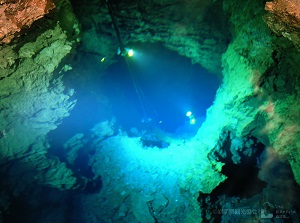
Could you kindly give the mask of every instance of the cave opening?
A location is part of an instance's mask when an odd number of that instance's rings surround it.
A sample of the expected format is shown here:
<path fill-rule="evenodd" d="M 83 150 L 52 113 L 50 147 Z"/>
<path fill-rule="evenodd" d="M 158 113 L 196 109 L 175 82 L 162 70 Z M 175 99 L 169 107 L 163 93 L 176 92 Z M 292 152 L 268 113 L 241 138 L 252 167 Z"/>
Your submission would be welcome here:
<path fill-rule="evenodd" d="M 205 119 L 206 109 L 211 106 L 220 83 L 217 76 L 209 73 L 199 65 L 193 65 L 189 59 L 169 50 L 165 47 L 159 44 L 149 44 L 135 47 L 135 54 L 131 59 L 119 57 L 118 62 L 114 64 L 106 70 L 105 75 L 99 84 L 100 91 L 108 97 L 111 107 L 112 112 L 121 126 L 128 130 L 133 127 L 142 128 L 154 127 L 159 128 L 167 132 L 178 133 L 181 131 L 192 131 L 198 128 Z M 193 126 L 189 125 L 189 120 L 186 116 L 186 112 L 191 110 L 197 119 L 197 123 Z"/>
<path fill-rule="evenodd" d="M 262 154 L 265 148 L 263 144 L 258 142 L 255 138 L 251 137 L 245 140 L 243 145 L 239 144 L 242 141 L 234 139 L 230 133 L 228 133 L 220 149 L 213 150 L 210 155 L 211 159 L 215 159 L 225 164 L 222 168 L 221 173 L 227 176 L 226 180 L 218 185 L 210 194 L 199 193 L 198 201 L 202 209 L 201 216 L 209 222 L 224 222 L 224 216 L 230 216 L 230 213 L 225 212 L 226 208 L 234 208 L 235 203 L 239 203 L 248 199 L 252 201 L 241 206 L 246 210 L 250 206 L 253 210 L 257 204 L 258 206 L 255 196 L 261 193 L 267 184 L 259 178 L 259 158 Z M 240 221 L 245 218 L 252 218 L 256 213 L 241 213 L 237 216 L 233 216 L 236 222 Z M 243 148 L 242 151 L 238 147 Z"/>
<path fill-rule="evenodd" d="M 281 218 L 283 209 L 295 210 L 287 213 L 284 218 L 293 223 L 295 218 L 299 218 L 294 214 L 299 204 L 298 198 L 300 192 L 299 187 L 293 178 L 293 174 L 290 165 L 279 156 L 271 152 L 270 148 L 261 143 L 254 137 L 245 138 L 243 146 L 237 146 L 242 142 L 233 137 L 229 132 L 220 149 L 216 149 L 209 155 L 211 159 L 215 159 L 225 164 L 220 172 L 228 177 L 225 181 L 221 183 L 209 194 L 199 193 L 198 202 L 202 209 L 201 216 L 209 222 L 241 222 L 247 219 L 256 219 L 264 218 L 264 213 L 268 213 L 273 218 Z"/>
<path fill-rule="evenodd" d="M 296 50 L 289 51 L 297 36 L 285 29 L 281 36 L 275 35 L 274 21 L 281 15 L 266 14 L 272 3 L 264 1 L 258 4 L 250 1 L 239 4 L 233 1 L 198 0 L 178 1 L 157 1 L 81 0 L 62 1 L 54 0 L 56 7 L 51 14 L 45 15 L 48 6 L 40 8 L 44 18 L 21 33 L 20 44 L 16 39 L 7 45 L 2 45 L 1 72 L 2 127 L 0 131 L 1 165 L 0 222 L 195 222 L 202 221 L 199 211 L 207 211 L 207 215 L 202 216 L 205 223 L 211 216 L 210 210 L 257 208 L 258 217 L 262 217 L 260 209 L 273 207 L 271 222 L 278 221 L 276 211 L 293 210 L 283 221 L 298 222 L 299 209 L 294 208 L 299 202 L 299 163 L 297 159 L 298 126 L 297 89 L 296 73 L 297 63 Z M 117 56 L 119 42 L 105 4 L 110 1 L 114 9 L 124 46 L 134 48 L 134 56 L 130 58 Z M 8 1 L 0 5 L 13 4 L 13 8 L 5 10 L 12 20 L 27 19 L 19 10 L 38 11 L 36 1 L 31 5 L 26 2 Z M 200 127 L 206 116 L 206 111 L 212 104 L 221 80 L 212 73 L 224 74 L 224 84 L 219 90 L 213 107 L 209 110 L 205 124 Z M 270 147 L 277 147 L 268 149 L 253 138 L 236 139 L 234 133 L 243 137 L 256 136 Z M 242 222 L 218 214 L 215 222 Z M 223 130 L 229 128 L 232 132 L 223 143 Z M 230 43 L 228 31 L 235 36 Z M 249 147 L 242 147 L 249 141 L 253 141 Z M 76 18 L 72 13 L 84 12 Z M 278 154 L 285 156 L 283 162 Z M 209 154 L 212 150 L 220 154 Z M 94 131 L 96 124 L 101 127 Z M 256 218 L 257 222 L 265 219 Z"/>
<path fill-rule="evenodd" d="M 214 190 L 212 194 L 224 194 L 228 196 L 235 197 L 233 196 L 246 198 L 252 196 L 258 193 L 265 187 L 266 183 L 262 181 L 258 178 L 259 168 L 259 163 L 258 165 L 259 158 L 265 149 L 265 145 L 256 141 L 258 140 L 254 138 L 243 139 L 249 142 L 239 147 L 233 144 L 239 144 L 238 140 L 232 140 L 229 133 L 221 148 L 222 152 L 214 151 L 216 155 L 217 159 L 225 164 L 222 169 L 221 173 L 227 176 L 228 178 L 216 188 Z M 239 149 L 243 147 L 243 150 Z"/>
<path fill-rule="evenodd" d="M 71 4 L 82 26 L 83 37 L 72 65 L 79 75 L 73 79 L 71 85 L 69 78 L 65 83 L 76 90 L 77 104 L 71 113 L 58 128 L 66 129 L 58 134 L 60 138 L 64 135 L 72 136 L 69 132 L 75 129 L 84 132 L 98 122 L 115 117 L 120 128 L 128 133 L 135 136 L 137 131 L 158 129 L 179 136 L 193 136 L 197 131 L 205 119 L 207 109 L 212 105 L 216 92 L 220 85 L 220 74 L 209 73 L 194 57 L 193 45 L 186 48 L 187 53 L 177 49 L 184 47 L 168 45 L 165 41 L 157 39 L 154 35 L 160 31 L 158 30 L 151 34 L 151 29 L 144 27 L 143 20 L 147 20 L 147 15 L 144 3 L 135 1 L 128 3 L 117 1 L 94 1 L 87 4 L 83 1 L 72 0 Z M 197 57 L 205 57 L 211 52 L 212 61 L 220 57 L 212 58 L 226 49 L 230 36 L 228 30 L 224 29 L 227 20 L 219 3 L 212 4 L 208 1 L 202 4 L 188 5 L 185 11 L 180 12 L 179 18 L 183 15 L 184 21 L 175 23 L 174 28 L 176 38 L 185 38 L 190 19 L 195 22 L 191 14 L 197 7 L 203 15 L 198 18 L 201 24 L 192 31 L 200 35 L 196 30 L 206 23 L 210 22 L 210 29 L 203 32 L 203 41 L 209 45 L 211 36 L 216 36 L 218 48 L 216 54 L 214 46 L 211 50 L 203 48 Z M 118 56 L 117 47 L 121 51 L 123 47 L 132 47 L 135 55 L 131 58 Z M 220 71 L 222 65 L 215 62 L 215 68 L 210 70 Z M 134 40 L 135 31 L 140 34 L 142 39 Z M 192 111 L 192 116 L 186 117 L 188 111 Z M 181 55 L 169 48 L 176 49 Z M 160 7 L 154 3 L 153 8 Z M 150 36 L 145 35 L 149 30 Z"/>
<path fill-rule="evenodd" d="M 110 66 L 105 71 L 101 71 L 101 61 L 93 55 L 86 54 L 83 63 L 86 65 L 78 71 L 81 75 L 79 79 L 73 79 L 69 77 L 65 82 L 75 88 L 77 102 L 69 117 L 65 118 L 60 126 L 48 135 L 52 140 L 52 144 L 57 144 L 64 141 L 79 132 L 86 133 L 96 124 L 101 121 L 116 118 L 116 124 L 123 130 L 135 136 L 134 129 L 151 131 L 154 129 L 179 136 L 183 135 L 188 136 L 193 136 L 197 131 L 205 119 L 206 111 L 212 104 L 217 90 L 220 84 L 219 77 L 208 72 L 199 65 L 191 63 L 190 59 L 183 57 L 160 44 L 135 44 L 135 55 L 131 58 L 116 56 L 116 62 Z M 190 118 L 186 116 L 187 111 L 192 111 L 197 123 L 190 123 Z"/>

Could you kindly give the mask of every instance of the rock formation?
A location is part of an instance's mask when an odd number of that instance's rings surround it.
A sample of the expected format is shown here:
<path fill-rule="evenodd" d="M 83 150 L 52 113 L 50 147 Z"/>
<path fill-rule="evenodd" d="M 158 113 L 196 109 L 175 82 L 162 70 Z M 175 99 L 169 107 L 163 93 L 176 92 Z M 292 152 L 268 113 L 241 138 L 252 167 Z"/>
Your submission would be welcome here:
<path fill-rule="evenodd" d="M 248 0 L 236 1 L 227 0 L 205 1 L 190 0 L 180 1 L 100 1 L 92 0 L 87 2 L 62 0 L 26 0 L 22 1 L 2 0 L 0 6 L 0 174 L 0 222 L 15 222 L 20 219 L 16 215 L 26 212 L 24 222 L 132 222 L 227 222 L 232 215 L 215 211 L 222 209 L 240 209 L 244 207 L 267 208 L 274 210 L 288 209 L 294 212 L 287 216 L 293 220 L 299 213 L 299 203 L 293 198 L 299 196 L 300 174 L 299 69 L 300 59 L 300 0 L 276 0 L 266 3 Z M 152 43 L 159 43 L 198 64 L 214 75 L 218 75 L 223 80 L 212 105 L 207 111 L 206 120 L 193 138 L 186 139 L 174 138 L 158 131 L 160 140 L 168 142 L 163 149 L 143 145 L 140 129 L 127 133 L 118 127 L 115 119 L 104 120 L 83 131 L 73 129 L 75 135 L 53 144 L 50 134 L 76 109 L 77 90 L 84 88 L 86 83 L 93 80 L 95 74 L 88 72 L 92 63 L 98 61 L 97 75 L 101 78 L 105 70 L 114 63 L 119 44 L 107 3 L 112 8 L 124 46 Z M 257 185 L 253 193 L 230 193 L 224 189 L 233 176 L 227 168 L 243 168 L 248 159 Z M 95 95 L 95 104 L 109 106 L 104 95 Z M 260 219 L 262 213 L 250 212 L 252 220 Z M 41 202 L 48 202 L 43 210 L 35 213 Z M 16 208 L 24 202 L 28 204 L 24 212 Z M 276 202 L 280 202 L 284 207 L 278 208 Z M 283 203 L 291 205 L 286 208 Z"/>
<path fill-rule="evenodd" d="M 1 17 L 0 22 L 1 26 L 0 31 L 0 38 L 1 42 L 8 43 L 13 39 L 15 35 L 20 35 L 19 32 L 23 29 L 27 29 L 31 26 L 33 22 L 45 16 L 51 10 L 55 7 L 54 3 L 50 0 L 44 0 L 40 1 L 34 0 L 16 1 L 4 0 L 0 2 Z"/>

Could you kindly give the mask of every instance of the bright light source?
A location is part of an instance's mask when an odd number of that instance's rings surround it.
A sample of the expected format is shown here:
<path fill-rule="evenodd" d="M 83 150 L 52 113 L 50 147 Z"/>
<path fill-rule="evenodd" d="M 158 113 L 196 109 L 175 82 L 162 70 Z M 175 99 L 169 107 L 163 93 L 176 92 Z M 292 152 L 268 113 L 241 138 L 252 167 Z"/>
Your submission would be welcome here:
<path fill-rule="evenodd" d="M 190 121 L 191 126 L 192 125 L 196 123 L 196 119 L 195 118 L 191 118 Z"/>
<path fill-rule="evenodd" d="M 128 56 L 131 57 L 134 55 L 134 51 L 131 49 L 129 49 L 128 52 Z"/>
<path fill-rule="evenodd" d="M 103 57 L 100 61 L 103 63 L 105 61 L 106 57 Z"/>
<path fill-rule="evenodd" d="M 187 118 L 188 117 L 190 121 L 189 123 L 192 125 L 196 123 L 196 120 L 194 116 L 191 111 L 188 111 L 186 114 Z"/>
<path fill-rule="evenodd" d="M 189 110 L 186 114 L 187 117 L 190 117 L 192 114 L 191 110 L 190 112 Z"/>

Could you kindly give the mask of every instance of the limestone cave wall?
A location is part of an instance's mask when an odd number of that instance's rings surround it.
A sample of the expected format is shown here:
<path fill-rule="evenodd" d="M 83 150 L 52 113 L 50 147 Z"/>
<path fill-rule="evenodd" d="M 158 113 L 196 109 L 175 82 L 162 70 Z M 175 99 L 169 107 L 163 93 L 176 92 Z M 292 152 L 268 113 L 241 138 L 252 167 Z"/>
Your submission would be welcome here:
<path fill-rule="evenodd" d="M 0 134 L 1 192 L 1 222 L 4 213 L 8 213 L 14 200 L 26 193 L 32 193 L 35 185 L 43 185 L 63 190 L 72 188 L 76 184 L 76 180 L 71 170 L 67 168 L 65 163 L 60 162 L 56 157 L 48 157 L 47 152 L 49 145 L 45 140 L 47 133 L 56 128 L 63 118 L 65 118 L 76 104 L 76 99 L 72 97 L 75 90 L 65 88 L 62 79 L 62 72 L 70 67 L 61 63 L 72 51 L 77 42 L 76 38 L 78 37 L 77 20 L 71 21 L 75 36 L 68 36 L 57 19 L 62 9 L 57 9 L 52 1 L 1 1 L 1 18 L 0 27 L 1 33 L 0 60 L 0 93 L 1 103 L 0 108 L 1 112 L 0 117 Z M 70 7 L 70 3 L 63 1 L 56 3 L 56 6 Z M 47 14 L 48 18 L 42 18 Z"/>
<path fill-rule="evenodd" d="M 142 158 L 150 156 L 146 151 L 138 158 L 133 148 L 143 149 L 138 140 L 114 128 L 114 120 L 95 124 L 90 137 L 81 132 L 63 143 L 65 159 L 49 152 L 50 146 L 47 135 L 58 126 L 76 105 L 76 89 L 68 88 L 63 80 L 75 66 L 75 73 L 80 74 L 81 62 L 85 62 L 85 55 L 90 54 L 99 59 L 106 57 L 105 63 L 101 64 L 103 70 L 113 64 L 119 45 L 105 1 L 39 1 L 31 0 L 21 1 L 5 0 L 0 2 L 0 164 L 1 168 L 0 223 L 13 210 L 14 201 L 33 192 L 35 185 L 66 191 L 73 191 L 79 188 L 86 188 L 90 179 L 78 175 L 74 170 L 76 159 L 83 154 L 90 158 L 85 164 L 94 172 L 93 183 L 101 178 L 102 192 L 97 194 L 80 194 L 73 201 L 84 203 L 81 207 L 83 222 L 93 222 L 100 218 L 106 222 L 162 222 L 198 222 L 205 221 L 198 199 L 199 193 L 210 194 L 227 177 L 222 173 L 223 161 L 213 154 L 222 154 L 228 134 L 236 145 L 231 147 L 233 163 L 241 163 L 241 152 L 250 157 L 256 152 L 250 148 L 248 139 L 253 138 L 266 147 L 266 155 L 261 164 L 260 177 L 268 184 L 275 183 L 267 178 L 264 167 L 277 157 L 281 163 L 288 163 L 292 170 L 295 181 L 300 185 L 300 163 L 299 90 L 300 83 L 298 67 L 300 60 L 299 0 L 275 0 L 267 3 L 247 0 L 239 1 L 222 0 L 206 1 L 187 0 L 183 1 L 110 1 L 118 22 L 124 45 L 128 46 L 141 43 L 158 42 L 201 65 L 210 72 L 222 78 L 222 83 L 216 95 L 213 106 L 208 109 L 206 119 L 195 137 L 187 141 L 170 140 L 170 149 L 175 152 L 172 156 L 167 149 L 165 156 L 171 156 L 163 166 L 163 158 L 158 156 L 155 163 L 148 163 Z M 174 167 L 181 159 L 185 150 L 186 163 L 179 167 Z M 145 182 L 137 183 L 136 175 L 144 176 Z M 272 198 L 269 189 L 262 192 Z M 43 223 L 43 215 L 34 218 Z M 115 148 L 122 148 L 123 153 L 116 152 Z M 261 201 L 259 197 L 255 197 L 255 201 Z"/>

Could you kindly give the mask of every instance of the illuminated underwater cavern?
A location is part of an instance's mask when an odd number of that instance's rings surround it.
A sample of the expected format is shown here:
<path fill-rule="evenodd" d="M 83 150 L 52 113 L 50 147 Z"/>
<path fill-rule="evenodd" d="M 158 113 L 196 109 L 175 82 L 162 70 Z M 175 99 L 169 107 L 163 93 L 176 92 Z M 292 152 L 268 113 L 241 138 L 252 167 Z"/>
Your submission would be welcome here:
<path fill-rule="evenodd" d="M 300 131 L 299 122 L 299 78 L 300 46 L 299 7 L 296 0 L 276 0 L 268 2 L 224 0 L 144 1 L 94 0 L 89 1 L 71 0 L 15 1 L 5 0 L 0 3 L 1 14 L 0 21 L 0 177 L 0 222 L 40 222 L 159 223 L 238 222 L 299 222 L 300 165 L 299 154 Z"/>

